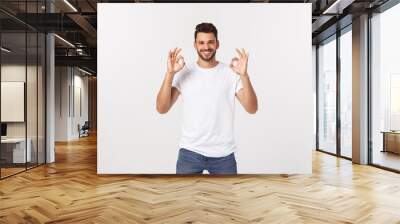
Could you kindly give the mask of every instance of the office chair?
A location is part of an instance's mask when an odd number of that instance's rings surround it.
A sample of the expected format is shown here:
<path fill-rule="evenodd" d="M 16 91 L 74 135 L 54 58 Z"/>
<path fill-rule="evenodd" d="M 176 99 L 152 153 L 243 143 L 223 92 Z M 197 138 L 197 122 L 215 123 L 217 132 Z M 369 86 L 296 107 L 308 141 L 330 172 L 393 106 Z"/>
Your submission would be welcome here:
<path fill-rule="evenodd" d="M 81 125 L 78 125 L 79 132 L 79 138 L 82 137 L 87 137 L 89 134 L 90 124 L 89 126 L 89 121 L 85 121 L 84 125 L 81 127 L 79 127 Z"/>

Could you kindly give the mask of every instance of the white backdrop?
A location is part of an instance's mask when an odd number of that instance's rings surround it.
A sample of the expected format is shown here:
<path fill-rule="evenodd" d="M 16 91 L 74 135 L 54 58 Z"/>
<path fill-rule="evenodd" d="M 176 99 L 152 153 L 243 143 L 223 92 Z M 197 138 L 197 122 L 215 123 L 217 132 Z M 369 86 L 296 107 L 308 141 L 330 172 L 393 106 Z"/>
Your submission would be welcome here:
<path fill-rule="evenodd" d="M 235 48 L 246 48 L 249 52 L 249 74 L 258 97 L 259 109 L 255 115 L 247 114 L 237 102 L 235 117 L 236 133 L 238 150 L 236 154 L 239 173 L 259 174 L 268 173 L 311 173 L 313 140 L 313 119 L 311 53 L 311 4 L 228 4 L 224 3 L 198 4 L 114 4 L 98 4 L 98 174 L 174 174 L 181 131 L 182 111 L 180 97 L 174 106 L 167 114 L 161 115 L 156 112 L 156 97 L 165 74 L 168 50 L 180 46 L 187 64 L 196 60 L 197 54 L 193 46 L 195 26 L 202 22 L 212 22 L 217 28 L 221 47 L 217 52 L 217 59 L 228 64 L 235 55 Z"/>

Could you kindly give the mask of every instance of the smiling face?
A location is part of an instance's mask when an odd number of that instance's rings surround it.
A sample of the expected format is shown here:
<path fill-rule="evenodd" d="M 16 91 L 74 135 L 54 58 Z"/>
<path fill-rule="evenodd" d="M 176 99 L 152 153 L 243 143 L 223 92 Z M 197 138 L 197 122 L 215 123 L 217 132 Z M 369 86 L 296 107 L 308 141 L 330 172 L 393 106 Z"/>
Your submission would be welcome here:
<path fill-rule="evenodd" d="M 219 43 L 214 34 L 214 33 L 197 32 L 196 39 L 195 38 L 194 46 L 200 58 L 205 61 L 210 61 L 215 59 L 216 51 L 219 47 Z"/>

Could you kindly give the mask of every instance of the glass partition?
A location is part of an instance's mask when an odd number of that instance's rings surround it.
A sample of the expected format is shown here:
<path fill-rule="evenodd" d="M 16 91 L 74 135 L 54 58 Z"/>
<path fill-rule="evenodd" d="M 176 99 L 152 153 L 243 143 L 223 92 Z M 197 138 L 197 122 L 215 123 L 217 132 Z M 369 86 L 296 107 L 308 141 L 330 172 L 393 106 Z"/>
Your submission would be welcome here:
<path fill-rule="evenodd" d="M 26 87 L 27 67 L 26 62 L 27 58 L 26 37 L 26 32 L 6 33 L 1 33 L 1 45 L 2 49 L 1 64 L 1 100 L 1 117 L 2 133 L 0 149 L 1 151 L 1 174 L 3 178 L 25 170 L 26 168 L 26 162 L 31 162 L 31 152 L 29 146 L 27 151 L 26 136 Z"/>
<path fill-rule="evenodd" d="M 37 166 L 37 165 L 45 163 L 45 63 L 46 56 L 45 47 L 46 42 L 45 35 L 28 24 L 16 19 L 13 15 L 21 16 L 21 13 L 43 13 L 45 9 L 44 6 L 45 1 L 0 1 L 0 7 L 8 9 L 13 9 L 14 13 L 8 14 L 0 11 L 0 45 L 1 49 L 0 62 L 0 91 L 1 95 L 0 100 L 1 141 L 0 148 L 0 177 L 1 179 Z"/>
<path fill-rule="evenodd" d="M 334 36 L 324 43 L 320 44 L 318 48 L 318 121 L 318 146 L 320 150 L 336 154 L 336 84 L 336 36 Z"/>

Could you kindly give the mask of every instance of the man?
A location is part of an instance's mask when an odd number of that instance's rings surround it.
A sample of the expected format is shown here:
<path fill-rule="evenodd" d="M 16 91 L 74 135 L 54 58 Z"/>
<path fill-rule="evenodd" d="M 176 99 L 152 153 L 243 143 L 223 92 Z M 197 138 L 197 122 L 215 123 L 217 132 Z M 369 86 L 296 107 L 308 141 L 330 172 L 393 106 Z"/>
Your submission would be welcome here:
<path fill-rule="evenodd" d="M 205 169 L 211 174 L 237 174 L 237 168 L 234 153 L 236 147 L 233 132 L 235 96 L 248 113 L 255 114 L 258 108 L 257 98 L 247 72 L 248 54 L 244 49 L 240 50 L 236 49 L 238 56 L 232 59 L 230 66 L 217 61 L 215 57 L 219 44 L 216 26 L 210 23 L 201 23 L 196 26 L 194 46 L 197 51 L 199 57 L 196 63 L 185 66 L 184 58 L 180 54 L 181 49 L 176 48 L 168 53 L 167 72 L 157 97 L 157 111 L 162 114 L 167 113 L 181 94 L 183 99 L 184 114 L 180 149 L 176 166 L 176 174 L 191 174 L 202 173 Z"/>

